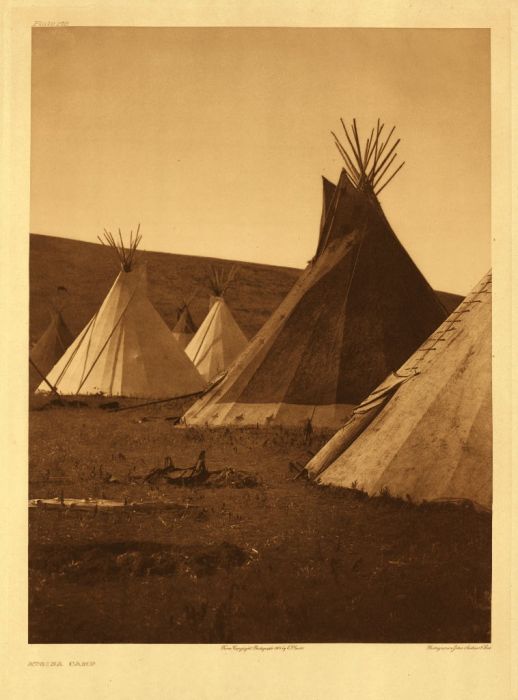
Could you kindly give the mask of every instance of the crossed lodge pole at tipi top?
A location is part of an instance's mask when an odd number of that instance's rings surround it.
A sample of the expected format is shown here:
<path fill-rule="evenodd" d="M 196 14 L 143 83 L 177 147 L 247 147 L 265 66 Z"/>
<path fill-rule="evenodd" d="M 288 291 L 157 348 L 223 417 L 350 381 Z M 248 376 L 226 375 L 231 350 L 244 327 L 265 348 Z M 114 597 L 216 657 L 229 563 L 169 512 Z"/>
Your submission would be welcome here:
<path fill-rule="evenodd" d="M 142 239 L 140 233 L 140 224 L 139 223 L 134 237 L 133 230 L 130 231 L 129 244 L 125 246 L 120 228 L 118 230 L 119 241 L 118 243 L 111 232 L 104 229 L 104 239 L 99 236 L 97 237 L 101 244 L 108 247 L 115 252 L 117 259 L 120 264 L 123 271 L 130 272 L 134 263 L 138 247 Z"/>
<path fill-rule="evenodd" d="M 352 184 L 358 189 L 379 195 L 404 165 L 404 161 L 391 173 L 390 168 L 394 165 L 397 154 L 395 150 L 400 142 L 399 138 L 389 147 L 396 126 L 391 129 L 386 139 L 382 140 L 383 125 L 378 117 L 376 128 L 372 130 L 362 150 L 358 127 L 354 118 L 350 127 L 351 136 L 342 118 L 341 123 L 350 151 L 342 143 L 336 134 L 332 132 L 337 147 L 345 162 L 345 171 Z"/>

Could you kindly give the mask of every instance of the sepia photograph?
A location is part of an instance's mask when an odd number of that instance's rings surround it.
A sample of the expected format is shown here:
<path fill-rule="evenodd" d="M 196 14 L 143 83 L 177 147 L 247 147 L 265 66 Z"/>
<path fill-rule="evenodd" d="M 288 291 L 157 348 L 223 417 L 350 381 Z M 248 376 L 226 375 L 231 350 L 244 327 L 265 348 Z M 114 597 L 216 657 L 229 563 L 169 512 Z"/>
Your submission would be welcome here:
<path fill-rule="evenodd" d="M 492 533 L 493 501 L 491 173 L 491 31 L 486 28 L 32 26 L 31 33 L 30 100 L 30 182 L 28 378 L 28 642 L 33 645 L 68 644 L 490 644 L 492 640 Z"/>

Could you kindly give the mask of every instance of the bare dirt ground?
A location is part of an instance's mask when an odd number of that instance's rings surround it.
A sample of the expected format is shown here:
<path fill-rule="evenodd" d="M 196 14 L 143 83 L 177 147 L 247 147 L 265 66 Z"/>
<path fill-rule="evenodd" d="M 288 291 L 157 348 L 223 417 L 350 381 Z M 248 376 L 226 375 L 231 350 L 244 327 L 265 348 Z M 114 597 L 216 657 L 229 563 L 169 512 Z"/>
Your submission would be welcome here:
<path fill-rule="evenodd" d="M 171 419 L 182 411 L 173 403 L 111 413 L 99 407 L 106 398 L 80 399 L 83 405 L 51 406 L 48 398 L 32 397 L 30 417 L 30 498 L 103 497 L 127 501 L 128 506 L 114 512 L 30 509 L 30 642 L 59 643 L 394 642 L 478 642 L 490 640 L 491 516 L 455 506 L 418 506 L 384 497 L 367 498 L 358 493 L 318 488 L 290 471 L 289 462 L 303 462 L 326 440 L 327 434 L 314 435 L 308 446 L 301 431 L 243 429 L 214 431 L 176 427 Z M 231 469 L 255 477 L 256 485 L 182 486 L 142 483 L 141 476 L 162 465 L 167 455 L 179 466 L 193 466 L 201 449 L 205 449 L 208 470 Z M 131 502 L 165 501 L 176 505 L 145 512 L 131 509 Z"/>

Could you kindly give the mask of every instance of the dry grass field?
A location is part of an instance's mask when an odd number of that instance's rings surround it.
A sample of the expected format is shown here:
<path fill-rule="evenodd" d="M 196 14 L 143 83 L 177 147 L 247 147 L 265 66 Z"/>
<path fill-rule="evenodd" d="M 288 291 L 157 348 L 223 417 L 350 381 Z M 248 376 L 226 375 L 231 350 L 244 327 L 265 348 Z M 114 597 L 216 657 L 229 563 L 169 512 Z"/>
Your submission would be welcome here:
<path fill-rule="evenodd" d="M 175 402 L 133 408 L 135 401 L 117 400 L 122 411 L 107 410 L 102 396 L 59 401 L 31 394 L 29 404 L 29 498 L 104 498 L 124 501 L 127 506 L 109 511 L 31 508 L 29 512 L 29 641 L 35 643 L 416 642 L 481 642 L 490 640 L 491 556 L 491 516 L 468 508 L 401 502 L 382 495 L 370 498 L 358 492 L 319 488 L 296 476 L 289 462 L 303 464 L 330 435 L 316 432 L 307 444 L 301 431 L 279 429 L 202 430 L 174 425 L 185 406 Z M 37 337 L 46 325 L 46 300 L 59 284 L 69 289 L 69 304 L 63 313 L 72 330 L 77 333 L 101 303 L 115 276 L 117 268 L 109 250 L 94 245 L 40 236 L 31 236 L 31 340 Z M 208 289 L 204 274 L 209 260 L 146 252 L 152 302 L 171 326 L 177 303 L 197 289 L 201 290 L 191 305 L 195 321 L 200 322 L 206 312 Z M 248 337 L 256 332 L 295 281 L 298 270 L 243 264 L 239 285 L 227 295 L 229 304 Z M 192 466 L 203 448 L 208 469 L 220 474 L 205 485 L 187 486 L 142 480 L 169 455 L 177 466 Z M 445 297 L 451 308 L 456 299 Z"/>

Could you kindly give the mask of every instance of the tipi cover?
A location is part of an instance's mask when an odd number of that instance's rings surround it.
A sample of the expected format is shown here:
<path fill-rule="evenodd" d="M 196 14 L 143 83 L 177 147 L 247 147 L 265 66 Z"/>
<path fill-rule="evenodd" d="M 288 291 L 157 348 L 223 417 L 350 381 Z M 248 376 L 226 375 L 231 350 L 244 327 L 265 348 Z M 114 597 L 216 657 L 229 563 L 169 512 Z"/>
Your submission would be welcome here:
<path fill-rule="evenodd" d="M 314 426 L 339 427 L 349 416 L 353 408 L 391 371 L 399 367 L 446 317 L 446 311 L 393 232 L 375 195 L 373 177 L 354 181 L 345 169 L 335 189 L 324 179 L 323 218 L 316 255 L 285 299 L 229 370 L 225 378 L 191 407 L 183 417 L 187 425 L 252 425 L 274 423 L 299 426 L 309 418 Z M 372 139 L 378 152 L 383 144 Z"/>
<path fill-rule="evenodd" d="M 392 375 L 357 408 L 350 420 L 317 454 L 306 466 L 307 472 L 317 483 L 349 488 L 353 485 L 374 495 L 386 488 L 392 496 L 409 497 L 414 501 L 441 499 L 467 499 L 490 509 L 492 500 L 491 337 L 491 273 L 488 273 L 474 290 L 397 372 Z"/>
<path fill-rule="evenodd" d="M 50 324 L 32 348 L 29 356 L 32 362 L 39 373 L 46 375 L 52 368 L 73 341 L 73 336 L 64 321 L 61 313 L 59 309 L 52 307 L 50 311 L 51 319 Z"/>
<path fill-rule="evenodd" d="M 210 381 L 223 371 L 238 357 L 248 344 L 248 340 L 238 325 L 224 299 L 224 292 L 233 277 L 232 271 L 224 283 L 218 276 L 213 276 L 212 283 L 214 294 L 210 299 L 210 307 L 209 312 L 197 332 L 184 350 L 205 380 Z"/>
<path fill-rule="evenodd" d="M 178 316 L 177 321 L 172 331 L 172 335 L 179 344 L 183 350 L 193 338 L 197 328 L 193 321 L 192 317 L 186 303 L 178 311 Z"/>
<path fill-rule="evenodd" d="M 99 310 L 49 373 L 47 379 L 61 395 L 98 394 L 159 399 L 185 395 L 202 391 L 206 384 L 196 369 L 172 336 L 169 329 L 147 297 L 145 268 L 141 266 L 134 267 L 129 261 L 121 259 L 122 269 Z M 42 381 L 36 392 L 48 393 L 51 389 Z"/>

